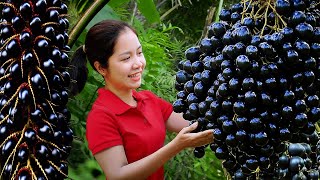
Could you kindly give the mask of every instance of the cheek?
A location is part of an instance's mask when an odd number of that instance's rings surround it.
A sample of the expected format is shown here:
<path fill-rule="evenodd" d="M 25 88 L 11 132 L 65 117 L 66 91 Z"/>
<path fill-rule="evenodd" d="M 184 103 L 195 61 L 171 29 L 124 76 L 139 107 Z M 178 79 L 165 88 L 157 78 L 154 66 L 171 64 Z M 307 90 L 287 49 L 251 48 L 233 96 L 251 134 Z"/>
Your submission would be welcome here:
<path fill-rule="evenodd" d="M 146 61 L 144 57 L 143 56 L 143 60 L 141 60 L 142 64 L 143 64 L 143 68 L 147 67 L 146 66 Z"/>

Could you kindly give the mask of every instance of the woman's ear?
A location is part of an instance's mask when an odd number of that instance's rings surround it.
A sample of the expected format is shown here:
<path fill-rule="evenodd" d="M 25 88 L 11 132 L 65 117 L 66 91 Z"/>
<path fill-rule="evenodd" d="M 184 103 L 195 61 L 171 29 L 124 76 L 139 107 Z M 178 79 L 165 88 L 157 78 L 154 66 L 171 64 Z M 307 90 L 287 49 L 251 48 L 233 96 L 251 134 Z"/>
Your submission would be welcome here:
<path fill-rule="evenodd" d="M 99 62 L 97 61 L 95 61 L 94 64 L 95 69 L 97 70 L 99 74 L 102 74 L 100 75 L 105 76 L 106 72 L 106 68 L 103 68 Z"/>

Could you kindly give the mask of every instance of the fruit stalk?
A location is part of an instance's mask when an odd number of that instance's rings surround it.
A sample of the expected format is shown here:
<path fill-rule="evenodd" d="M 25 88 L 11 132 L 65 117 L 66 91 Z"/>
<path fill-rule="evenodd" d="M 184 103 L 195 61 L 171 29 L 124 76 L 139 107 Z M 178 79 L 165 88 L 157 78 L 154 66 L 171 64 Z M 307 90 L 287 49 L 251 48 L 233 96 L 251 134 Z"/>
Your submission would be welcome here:
<path fill-rule="evenodd" d="M 62 179 L 67 178 L 68 172 L 68 168 L 66 160 L 70 152 L 73 136 L 73 132 L 70 128 L 69 122 L 71 117 L 70 113 L 66 107 L 68 100 L 68 88 L 70 81 L 70 77 L 68 71 L 69 59 L 68 54 L 71 48 L 67 45 L 69 37 L 67 33 L 69 22 L 67 18 L 68 6 L 59 0 L 32 0 L 24 1 L 20 0 L 12 1 L 8 1 L 0 2 L 1 17 L 0 22 L 0 140 L 0 179 Z"/>

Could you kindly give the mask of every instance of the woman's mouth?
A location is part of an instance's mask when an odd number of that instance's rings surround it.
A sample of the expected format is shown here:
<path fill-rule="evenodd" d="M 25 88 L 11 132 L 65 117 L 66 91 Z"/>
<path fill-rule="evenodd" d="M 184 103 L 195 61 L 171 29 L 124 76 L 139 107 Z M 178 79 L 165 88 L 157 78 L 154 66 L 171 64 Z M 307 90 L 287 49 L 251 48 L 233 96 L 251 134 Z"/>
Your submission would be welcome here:
<path fill-rule="evenodd" d="M 129 75 L 130 78 L 136 77 L 140 75 L 140 73 L 135 73 L 137 74 Z"/>
<path fill-rule="evenodd" d="M 137 72 L 139 73 L 132 74 L 128 76 L 131 80 L 135 81 L 139 81 L 141 78 L 141 72 Z"/>

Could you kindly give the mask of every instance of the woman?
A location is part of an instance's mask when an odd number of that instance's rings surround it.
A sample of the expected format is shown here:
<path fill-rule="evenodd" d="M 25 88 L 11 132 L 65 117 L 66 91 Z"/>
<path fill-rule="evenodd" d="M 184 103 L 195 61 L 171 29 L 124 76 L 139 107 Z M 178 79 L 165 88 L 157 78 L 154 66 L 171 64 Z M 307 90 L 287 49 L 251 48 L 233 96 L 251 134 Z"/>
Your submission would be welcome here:
<path fill-rule="evenodd" d="M 171 104 L 158 97 L 149 91 L 142 91 L 138 92 L 134 89 L 140 88 L 141 82 L 142 74 L 146 64 L 141 45 L 134 29 L 124 22 L 112 20 L 105 20 L 93 26 L 89 31 L 86 37 L 85 45 L 77 50 L 71 63 L 80 68 L 73 72 L 72 76 L 77 78 L 78 83 L 77 85 L 80 90 L 83 88 L 86 77 L 82 72 L 85 68 L 85 59 L 87 58 L 92 66 L 98 73 L 102 75 L 105 81 L 105 87 L 98 89 L 98 97 L 94 103 L 90 112 L 87 118 L 86 135 L 88 142 L 89 148 L 98 162 L 108 179 L 164 179 L 163 164 L 185 148 L 201 146 L 213 142 L 213 134 L 211 130 L 197 133 L 189 133 L 198 127 L 196 123 L 189 126 L 189 121 L 183 120 L 182 115 L 173 112 Z M 164 146 L 166 130 L 177 132 L 177 136 L 170 142 Z"/>

